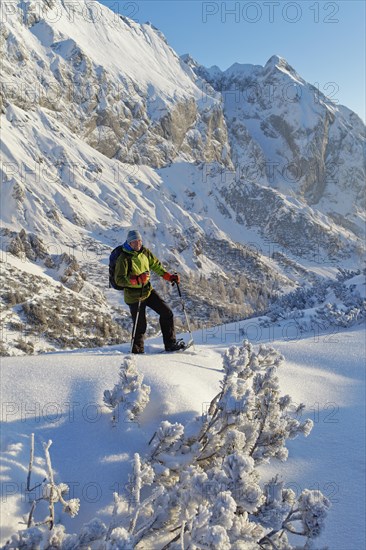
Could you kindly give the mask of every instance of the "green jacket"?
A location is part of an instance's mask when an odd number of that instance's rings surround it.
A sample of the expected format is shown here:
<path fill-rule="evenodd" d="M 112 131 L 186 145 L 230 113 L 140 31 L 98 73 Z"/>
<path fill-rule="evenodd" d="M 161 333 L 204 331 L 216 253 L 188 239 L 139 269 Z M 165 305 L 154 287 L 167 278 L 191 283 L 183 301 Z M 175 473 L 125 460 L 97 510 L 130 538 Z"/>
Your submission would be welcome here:
<path fill-rule="evenodd" d="M 145 272 L 149 272 L 152 270 L 162 277 L 166 271 L 159 260 L 155 257 L 149 249 L 142 247 L 140 251 L 130 251 L 123 249 L 124 251 L 118 258 L 116 263 L 114 276 L 116 284 L 124 287 L 124 297 L 126 304 L 131 304 L 139 301 L 141 294 L 141 284 L 133 285 L 130 282 L 130 275 L 139 275 Z M 150 281 L 144 286 L 142 293 L 142 300 L 146 299 L 150 295 L 153 288 Z M 129 262 L 126 256 L 130 256 L 132 270 L 129 272 Z"/>

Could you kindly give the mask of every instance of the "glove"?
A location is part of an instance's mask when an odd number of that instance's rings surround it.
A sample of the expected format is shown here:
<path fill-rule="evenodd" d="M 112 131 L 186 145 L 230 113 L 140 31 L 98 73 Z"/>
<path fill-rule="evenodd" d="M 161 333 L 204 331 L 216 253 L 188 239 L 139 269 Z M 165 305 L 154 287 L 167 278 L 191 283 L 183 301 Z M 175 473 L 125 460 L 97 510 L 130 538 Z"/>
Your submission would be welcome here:
<path fill-rule="evenodd" d="M 141 273 L 140 275 L 131 275 L 130 280 L 130 284 L 135 286 L 136 285 L 146 285 L 146 284 L 150 278 L 150 274 L 147 270 L 145 273 Z"/>
<path fill-rule="evenodd" d="M 139 284 L 144 285 L 149 281 L 150 276 L 149 272 L 145 272 L 139 275 L 132 275 L 130 278 L 130 283 L 131 285 L 135 285 Z"/>
<path fill-rule="evenodd" d="M 163 276 L 164 280 L 166 280 L 172 283 L 176 283 L 179 284 L 180 282 L 180 278 L 179 274 L 171 274 L 167 272 L 165 272 Z"/>
<path fill-rule="evenodd" d="M 144 285 L 149 281 L 150 276 L 149 272 L 145 272 L 136 277 L 139 284 Z"/>

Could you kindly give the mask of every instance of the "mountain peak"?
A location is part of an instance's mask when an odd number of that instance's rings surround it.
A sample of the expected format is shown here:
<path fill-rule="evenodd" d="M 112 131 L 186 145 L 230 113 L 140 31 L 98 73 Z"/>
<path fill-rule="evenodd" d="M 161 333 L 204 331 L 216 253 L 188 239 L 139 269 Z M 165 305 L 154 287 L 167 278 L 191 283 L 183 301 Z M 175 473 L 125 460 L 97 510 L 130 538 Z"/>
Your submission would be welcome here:
<path fill-rule="evenodd" d="M 276 70 L 280 70 L 281 72 L 286 73 L 293 78 L 297 80 L 301 80 L 301 78 L 292 66 L 288 63 L 286 59 L 276 54 L 271 57 L 267 62 L 264 67 L 265 72 L 269 74 L 271 72 Z"/>
<path fill-rule="evenodd" d="M 273 67 L 280 65 L 287 64 L 287 61 L 282 57 L 276 54 L 274 55 L 272 55 L 265 65 L 265 68 L 272 66 Z"/>

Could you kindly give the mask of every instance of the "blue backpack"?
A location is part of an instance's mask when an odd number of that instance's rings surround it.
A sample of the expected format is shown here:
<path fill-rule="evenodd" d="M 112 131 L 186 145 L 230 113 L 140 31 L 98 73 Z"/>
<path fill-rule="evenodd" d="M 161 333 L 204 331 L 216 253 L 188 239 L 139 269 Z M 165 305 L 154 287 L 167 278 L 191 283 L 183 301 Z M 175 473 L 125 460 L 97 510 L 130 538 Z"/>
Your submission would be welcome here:
<path fill-rule="evenodd" d="M 132 272 L 132 261 L 131 256 L 124 252 L 123 245 L 118 245 L 111 253 L 109 259 L 109 288 L 113 288 L 117 290 L 123 290 L 125 287 L 116 284 L 114 276 L 115 276 L 115 268 L 117 260 L 122 253 L 127 259 L 128 265 L 128 273 Z"/>

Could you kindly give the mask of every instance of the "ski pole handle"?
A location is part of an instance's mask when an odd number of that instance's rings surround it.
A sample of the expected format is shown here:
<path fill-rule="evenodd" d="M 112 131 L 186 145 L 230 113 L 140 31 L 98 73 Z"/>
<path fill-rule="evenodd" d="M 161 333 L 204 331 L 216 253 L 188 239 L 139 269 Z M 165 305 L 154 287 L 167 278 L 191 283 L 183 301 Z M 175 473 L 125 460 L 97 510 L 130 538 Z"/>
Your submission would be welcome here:
<path fill-rule="evenodd" d="M 177 287 L 178 292 L 180 297 L 182 297 L 180 289 L 178 280 L 176 280 L 171 282 L 172 286 L 176 285 Z M 179 277 L 178 273 L 176 272 L 174 272 L 173 275 L 175 275 Z"/>

